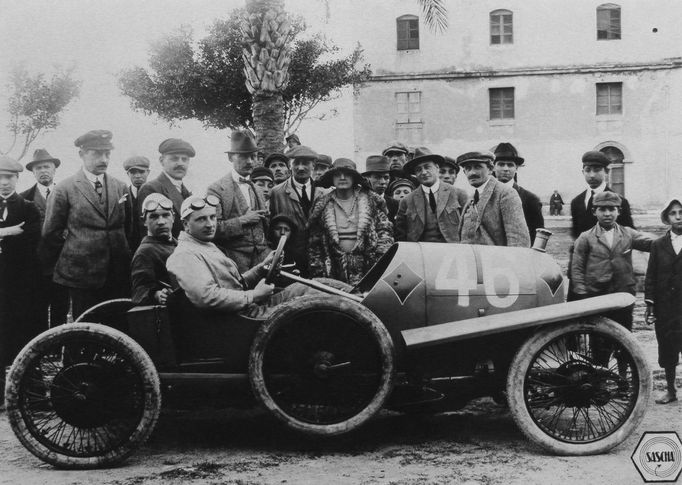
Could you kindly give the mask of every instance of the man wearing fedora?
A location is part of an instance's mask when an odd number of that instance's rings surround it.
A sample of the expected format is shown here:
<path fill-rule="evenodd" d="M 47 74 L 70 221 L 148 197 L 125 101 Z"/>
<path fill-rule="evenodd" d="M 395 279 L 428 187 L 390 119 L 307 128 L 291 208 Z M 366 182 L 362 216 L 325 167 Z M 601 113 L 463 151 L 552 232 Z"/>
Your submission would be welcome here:
<path fill-rule="evenodd" d="M 288 156 L 281 153 L 272 153 L 265 159 L 264 166 L 272 171 L 275 185 L 277 185 L 287 180 L 290 176 L 289 165 L 289 160 Z"/>
<path fill-rule="evenodd" d="M 258 148 L 249 133 L 235 130 L 231 136 L 231 147 L 227 152 L 232 168 L 229 173 L 208 187 L 207 194 L 216 196 L 219 200 L 217 211 L 217 223 L 215 243 L 224 249 L 229 257 L 236 263 L 240 272 L 245 272 L 262 262 L 268 254 L 267 237 L 267 207 L 261 191 L 257 189 L 249 178 L 256 164 L 256 155 Z"/>
<path fill-rule="evenodd" d="M 191 144 L 181 139 L 169 138 L 160 143 L 158 150 L 160 154 L 159 161 L 163 170 L 157 178 L 142 185 L 138 193 L 137 199 L 139 205 L 152 193 L 159 193 L 173 201 L 175 217 L 172 231 L 173 237 L 177 237 L 182 229 L 182 223 L 178 214 L 183 200 L 190 196 L 191 192 L 184 185 L 183 180 L 186 175 L 190 161 L 196 154 Z M 138 224 L 142 235 L 146 232 L 143 221 L 139 217 Z M 139 206 L 138 208 L 139 213 L 141 213 Z"/>
<path fill-rule="evenodd" d="M 530 239 L 527 226 L 523 216 L 521 200 L 518 194 L 514 189 L 492 177 L 494 155 L 489 152 L 468 152 L 458 157 L 457 161 L 474 190 L 474 196 L 465 206 L 459 231 L 462 243 L 471 244 L 524 247 L 530 247 Z"/>
<path fill-rule="evenodd" d="M 48 198 L 41 250 L 43 261 L 52 264 L 56 261 L 53 280 L 69 288 L 74 319 L 91 306 L 109 299 L 127 297 L 129 293 L 129 275 L 130 255 L 125 232 L 127 187 L 125 183 L 107 174 L 112 148 L 112 133 L 107 130 L 92 130 L 74 140 L 84 165 L 77 173 L 59 183 Z"/>
<path fill-rule="evenodd" d="M 531 246 L 535 239 L 537 228 L 544 228 L 544 219 L 542 213 L 542 204 L 539 198 L 533 193 L 519 186 L 516 182 L 516 175 L 518 168 L 524 165 L 524 158 L 520 157 L 515 147 L 511 143 L 505 142 L 501 142 L 494 150 L 495 159 L 494 164 L 494 172 L 497 180 L 510 186 L 515 189 L 521 198 L 524 216 L 529 232 L 531 242 Z"/>
<path fill-rule="evenodd" d="M 366 178 L 375 193 L 385 199 L 389 220 L 393 221 L 398 209 L 398 202 L 387 194 L 387 189 L 390 182 L 390 172 L 389 167 L 390 163 L 387 157 L 382 155 L 371 155 L 366 160 L 366 171 L 361 174 Z"/>
<path fill-rule="evenodd" d="M 146 182 L 150 171 L 150 160 L 143 156 L 131 156 L 123 162 L 123 166 L 131 182 L 128 188 L 128 195 L 126 201 L 127 208 L 126 213 L 126 233 L 131 254 L 134 254 L 139 245 L 144 233 L 140 227 L 141 214 L 140 209 L 140 201 L 138 200 L 139 190 Z"/>
<path fill-rule="evenodd" d="M 20 194 L 25 200 L 33 202 L 40 212 L 40 228 L 44 224 L 47 200 L 56 187 L 54 180 L 57 168 L 61 164 L 60 160 L 51 156 L 46 149 L 35 149 L 31 162 L 27 163 L 26 168 L 33 173 L 37 183 L 30 188 Z M 70 303 L 68 289 L 53 281 L 53 267 L 42 267 L 41 287 L 38 296 L 38 304 L 45 309 L 41 314 L 46 318 L 44 328 L 48 328 L 48 317 L 49 319 L 49 328 L 66 323 Z"/>
<path fill-rule="evenodd" d="M 291 245 L 293 258 L 296 262 L 297 268 L 303 276 L 308 276 L 308 232 L 306 228 L 312 207 L 321 196 L 329 191 L 315 185 L 312 178 L 315 162 L 320 156 L 307 146 L 299 145 L 288 151 L 287 155 L 291 161 L 291 176 L 285 182 L 278 185 L 272 189 L 270 200 L 270 214 L 277 215 L 286 215 L 292 219 L 300 230 L 293 236 L 294 240 Z"/>
<path fill-rule="evenodd" d="M 595 226 L 597 219 L 592 210 L 592 201 L 595 195 L 605 191 L 613 191 L 606 183 L 610 161 L 601 151 L 587 151 L 582 158 L 582 172 L 587 185 L 586 190 L 582 192 L 571 201 L 572 235 L 575 239 L 583 232 L 588 230 Z M 616 222 L 621 226 L 634 227 L 629 203 L 625 198 L 621 198 L 621 207 Z"/>
<path fill-rule="evenodd" d="M 395 240 L 400 241 L 453 242 L 459 242 L 458 230 L 462 206 L 454 187 L 439 180 L 439 167 L 444 161 L 444 157 L 432 153 L 428 148 L 420 147 L 415 149 L 415 157 L 404 165 L 404 172 L 413 174 L 418 179 L 420 186 L 400 201 L 395 220 Z"/>

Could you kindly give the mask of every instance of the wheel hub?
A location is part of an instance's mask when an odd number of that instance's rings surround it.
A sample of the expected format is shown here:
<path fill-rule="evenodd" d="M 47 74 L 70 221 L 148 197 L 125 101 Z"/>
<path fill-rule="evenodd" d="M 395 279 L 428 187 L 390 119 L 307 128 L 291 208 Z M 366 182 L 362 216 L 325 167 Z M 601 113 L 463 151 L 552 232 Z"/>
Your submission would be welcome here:
<path fill-rule="evenodd" d="M 559 373 L 565 376 L 569 384 L 562 393 L 563 403 L 569 407 L 588 407 L 593 404 L 599 405 L 603 405 L 609 402 L 611 396 L 609 390 L 605 388 L 605 377 L 601 375 L 597 369 L 588 363 L 571 361 L 565 364 L 559 369 Z"/>

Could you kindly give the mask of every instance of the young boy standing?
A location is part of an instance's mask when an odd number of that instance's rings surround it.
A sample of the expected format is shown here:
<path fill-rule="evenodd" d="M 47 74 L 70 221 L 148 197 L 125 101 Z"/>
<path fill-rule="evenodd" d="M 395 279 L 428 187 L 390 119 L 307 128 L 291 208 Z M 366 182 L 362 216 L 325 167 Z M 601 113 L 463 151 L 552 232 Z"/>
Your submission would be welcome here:
<path fill-rule="evenodd" d="M 613 192 L 605 191 L 593 196 L 593 212 L 598 222 L 594 227 L 582 233 L 576 241 L 572 264 L 572 281 L 574 292 L 579 299 L 619 292 L 635 293 L 635 280 L 632 262 L 632 249 L 649 252 L 652 242 L 651 238 L 629 227 L 619 225 L 616 221 L 622 201 L 620 196 Z M 610 312 L 604 315 L 631 330 L 633 321 L 632 313 L 633 305 L 626 308 Z"/>
<path fill-rule="evenodd" d="M 665 371 L 667 391 L 661 398 L 656 400 L 656 404 L 666 404 L 677 401 L 675 385 L 675 373 L 679 355 L 682 350 L 682 258 L 679 253 L 682 248 L 682 198 L 673 198 L 661 212 L 662 223 L 671 226 L 670 230 L 652 244 L 645 284 L 646 319 L 648 324 L 654 323 L 658 345 L 658 363 Z"/>

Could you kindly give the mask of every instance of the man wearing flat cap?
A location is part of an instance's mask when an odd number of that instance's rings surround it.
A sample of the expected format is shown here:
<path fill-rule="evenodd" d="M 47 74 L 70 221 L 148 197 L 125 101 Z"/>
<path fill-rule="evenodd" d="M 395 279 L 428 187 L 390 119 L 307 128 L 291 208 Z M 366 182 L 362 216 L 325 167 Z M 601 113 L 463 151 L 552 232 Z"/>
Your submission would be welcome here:
<path fill-rule="evenodd" d="M 140 205 L 150 193 L 159 193 L 173 201 L 175 217 L 172 232 L 176 238 L 182 229 L 182 223 L 178 214 L 183 200 L 190 196 L 191 192 L 184 185 L 183 180 L 186 175 L 190 161 L 196 154 L 192 145 L 182 139 L 170 138 L 163 141 L 159 146 L 158 150 L 160 154 L 159 161 L 162 168 L 161 174 L 155 179 L 146 183 L 140 188 L 137 199 Z M 145 229 L 141 218 L 138 223 L 142 235 Z"/>
<path fill-rule="evenodd" d="M 47 329 L 45 316 L 46 308 L 35 304 L 35 299 L 41 288 L 40 267 L 36 254 L 36 250 L 40 235 L 40 213 L 34 203 L 27 201 L 15 191 L 19 173 L 24 169 L 19 163 L 7 156 L 0 156 L 0 391 L 4 391 L 4 383 L 5 367 L 10 365 L 21 348 L 39 333 Z"/>
<path fill-rule="evenodd" d="M 208 187 L 207 194 L 216 196 L 220 202 L 217 208 L 217 225 L 214 243 L 223 248 L 227 254 L 237 265 L 240 272 L 245 272 L 261 263 L 268 254 L 267 237 L 268 230 L 267 217 L 267 206 L 262 194 L 249 178 L 256 165 L 257 146 L 249 133 L 235 130 L 231 135 L 231 146 L 227 153 L 232 166 L 229 173 Z"/>
<path fill-rule="evenodd" d="M 395 218 L 394 232 L 396 241 L 455 242 L 459 242 L 458 230 L 462 208 L 458 195 L 453 186 L 442 183 L 439 179 L 439 167 L 443 162 L 443 157 L 432 153 L 426 147 L 420 147 L 415 150 L 415 157 L 404 165 L 404 172 L 414 174 L 419 181 L 420 186 L 400 201 L 398 211 Z"/>
<path fill-rule="evenodd" d="M 274 181 L 274 174 L 269 168 L 262 166 L 256 166 L 251 173 L 250 179 L 261 192 L 266 203 L 269 201 L 271 191 L 275 184 Z"/>
<path fill-rule="evenodd" d="M 387 213 L 389 220 L 393 221 L 398 209 L 398 202 L 386 193 L 390 180 L 390 172 L 389 167 L 390 163 L 387 157 L 382 155 L 371 155 L 366 160 L 366 170 L 362 174 L 368 181 L 373 191 L 382 197 L 386 203 Z"/>
<path fill-rule="evenodd" d="M 520 186 L 516 182 L 516 176 L 518 168 L 524 165 L 524 158 L 520 157 L 515 147 L 511 143 L 505 142 L 501 142 L 494 150 L 495 159 L 494 164 L 494 172 L 497 180 L 514 188 L 521 198 L 524 216 L 527 224 L 532 245 L 535 239 L 537 228 L 544 228 L 544 219 L 542 213 L 542 204 L 536 195 Z"/>
<path fill-rule="evenodd" d="M 40 222 L 41 229 L 44 222 L 47 204 L 47 200 L 56 187 L 54 180 L 57 167 L 60 167 L 60 160 L 51 156 L 46 149 L 40 148 L 35 150 L 31 161 L 26 164 L 26 169 L 32 172 L 37 183 L 30 188 L 20 194 L 25 200 L 33 202 L 40 212 L 41 217 Z M 45 319 L 44 328 L 52 327 L 66 323 L 70 303 L 68 289 L 58 284 L 53 281 L 53 267 L 42 267 L 41 288 L 37 295 L 37 305 L 42 306 L 45 310 L 41 313 Z"/>
<path fill-rule="evenodd" d="M 309 234 L 306 228 L 312 208 L 317 200 L 329 190 L 316 186 L 312 178 L 314 165 L 319 155 L 307 146 L 299 145 L 288 151 L 286 155 L 290 158 L 291 170 L 291 176 L 285 182 L 278 185 L 272 189 L 270 200 L 270 214 L 281 214 L 290 217 L 300 229 L 295 235 L 291 245 L 293 258 L 296 262 L 297 268 L 303 276 L 308 276 L 308 254 L 307 247 Z"/>
<path fill-rule="evenodd" d="M 331 169 L 332 165 L 332 160 L 330 156 L 325 154 L 319 154 L 317 159 L 315 161 L 313 173 L 313 179 L 317 182 L 327 171 Z"/>
<path fill-rule="evenodd" d="M 391 141 L 388 145 L 382 152 L 383 156 L 387 157 L 389 164 L 389 170 L 393 172 L 400 172 L 407 161 L 408 148 L 404 144 L 398 141 Z"/>
<path fill-rule="evenodd" d="M 105 130 L 93 130 L 75 139 L 83 166 L 76 174 L 60 182 L 48 199 L 45 223 L 43 227 L 41 253 L 44 264 L 53 264 L 56 260 L 53 281 L 69 288 L 74 319 L 90 307 L 105 300 L 129 296 L 129 275 L 130 255 L 125 232 L 127 187 L 125 183 L 107 174 L 112 148 L 112 132 Z"/>
<path fill-rule="evenodd" d="M 289 160 L 288 156 L 281 153 L 272 153 L 265 159 L 264 166 L 272 171 L 275 185 L 277 185 L 288 179 L 290 175 L 289 166 Z"/>
<path fill-rule="evenodd" d="M 126 201 L 127 208 L 126 215 L 126 234 L 131 254 L 134 254 L 139 245 L 144 233 L 141 229 L 140 224 L 140 201 L 138 199 L 139 189 L 146 183 L 150 170 L 150 160 L 143 156 L 131 156 L 123 162 L 123 167 L 132 183 L 128 187 L 128 195 Z"/>
<path fill-rule="evenodd" d="M 474 190 L 474 196 L 465 206 L 459 231 L 462 243 L 471 244 L 524 247 L 530 247 L 530 239 L 528 229 L 523 215 L 521 199 L 515 190 L 492 177 L 494 155 L 489 152 L 468 152 L 458 157 L 457 162 L 463 171 Z"/>
<path fill-rule="evenodd" d="M 593 206 L 592 202 L 595 195 L 605 191 L 613 191 L 606 183 L 610 161 L 605 154 L 599 151 L 587 151 L 582 158 L 582 172 L 587 185 L 586 190 L 582 192 L 571 201 L 572 231 L 573 238 L 577 238 L 581 233 L 590 229 L 598 222 L 592 210 Z M 629 202 L 623 197 L 617 223 L 622 226 L 634 227 Z"/>

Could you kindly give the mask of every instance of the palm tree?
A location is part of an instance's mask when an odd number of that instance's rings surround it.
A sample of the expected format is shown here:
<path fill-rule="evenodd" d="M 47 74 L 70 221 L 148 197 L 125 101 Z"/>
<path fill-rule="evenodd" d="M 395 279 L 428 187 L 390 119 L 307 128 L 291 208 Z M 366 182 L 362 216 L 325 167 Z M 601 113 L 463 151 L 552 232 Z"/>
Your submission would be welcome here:
<path fill-rule="evenodd" d="M 444 0 L 417 0 L 424 15 L 424 21 L 429 28 L 435 32 L 439 33 L 445 31 L 448 26 L 447 11 Z"/>
<path fill-rule="evenodd" d="M 246 86 L 252 96 L 252 111 L 257 144 L 266 156 L 271 153 L 281 151 L 284 137 L 284 106 L 282 93 L 288 82 L 288 70 L 291 57 L 291 43 L 293 35 L 288 15 L 284 10 L 284 0 L 246 0 L 246 14 L 241 26 L 244 37 L 243 55 L 245 67 Z"/>

